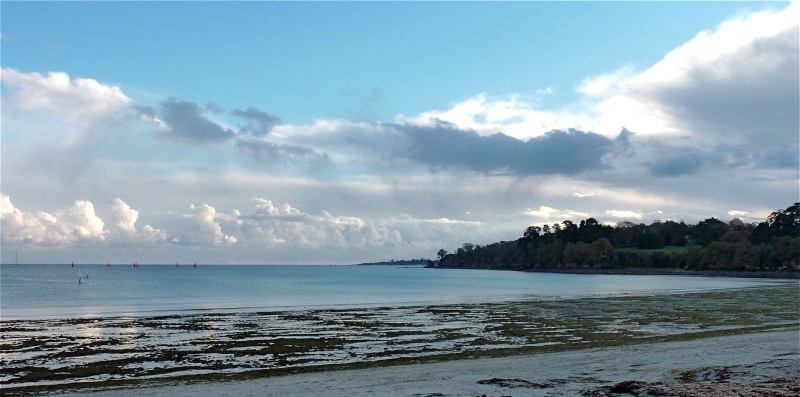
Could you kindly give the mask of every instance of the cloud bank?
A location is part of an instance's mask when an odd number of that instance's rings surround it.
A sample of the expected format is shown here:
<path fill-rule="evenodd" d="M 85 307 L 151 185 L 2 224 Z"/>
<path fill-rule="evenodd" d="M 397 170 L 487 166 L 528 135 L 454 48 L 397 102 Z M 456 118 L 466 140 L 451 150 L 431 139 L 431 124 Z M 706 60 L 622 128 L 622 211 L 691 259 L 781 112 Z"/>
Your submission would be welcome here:
<path fill-rule="evenodd" d="M 29 72 L 2 68 L 3 167 L 2 240 L 3 247 L 139 247 L 237 252 L 258 258 L 259 248 L 268 247 L 283 256 L 274 260 L 374 257 L 393 249 L 414 257 L 460 246 L 464 242 L 485 243 L 518 237 L 527 225 L 593 218 L 609 223 L 626 220 L 645 222 L 664 218 L 693 221 L 727 213 L 753 222 L 797 199 L 797 183 L 800 166 L 798 3 L 792 3 L 783 9 L 738 15 L 682 44 L 646 69 L 625 67 L 576 81 L 577 102 L 548 109 L 549 86 L 532 93 L 480 93 L 439 108 L 378 123 L 324 118 L 305 124 L 288 124 L 270 111 L 247 105 L 227 112 L 223 105 L 170 96 L 144 102 L 133 98 L 123 86 L 59 72 Z M 383 100 L 385 93 L 375 89 L 370 100 Z M 136 210 L 121 198 L 137 204 Z"/>

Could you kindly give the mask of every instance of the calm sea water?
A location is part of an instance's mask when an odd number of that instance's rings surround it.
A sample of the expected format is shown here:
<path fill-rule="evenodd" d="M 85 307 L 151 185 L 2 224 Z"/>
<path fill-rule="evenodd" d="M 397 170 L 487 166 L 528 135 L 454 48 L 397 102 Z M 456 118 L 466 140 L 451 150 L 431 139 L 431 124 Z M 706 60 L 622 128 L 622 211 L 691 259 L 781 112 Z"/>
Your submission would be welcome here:
<path fill-rule="evenodd" d="M 244 311 L 313 308 L 393 306 L 431 304 L 489 302 L 515 299 L 564 298 L 593 295 L 626 294 L 645 294 L 674 291 L 692 291 L 765 285 L 781 282 L 776 280 L 666 276 L 639 276 L 530 273 L 478 270 L 454 270 L 385 266 L 197 266 L 133 266 L 65 265 L 1 265 L 0 270 L 0 316 L 3 320 L 61 317 L 129 315 L 175 314 L 199 311 Z"/>

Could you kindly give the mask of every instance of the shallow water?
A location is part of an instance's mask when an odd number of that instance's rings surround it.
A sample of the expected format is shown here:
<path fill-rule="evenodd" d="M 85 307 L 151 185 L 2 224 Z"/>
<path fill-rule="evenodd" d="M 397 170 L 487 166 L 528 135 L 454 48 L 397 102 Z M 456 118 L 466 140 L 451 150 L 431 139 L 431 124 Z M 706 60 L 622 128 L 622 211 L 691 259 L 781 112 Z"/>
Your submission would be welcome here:
<path fill-rule="evenodd" d="M 138 268 L 128 265 L 38 265 L 2 265 L 0 271 L 0 315 L 3 320 L 89 316 L 149 315 L 158 314 L 185 314 L 200 311 L 251 311 L 351 307 L 398 306 L 437 304 L 497 302 L 511 300 L 565 298 L 600 295 L 643 294 L 666 292 L 737 288 L 785 283 L 778 280 L 673 276 L 604 275 L 531 273 L 478 270 L 438 269 L 386 266 L 237 266 L 229 265 L 207 266 L 142 265 Z"/>

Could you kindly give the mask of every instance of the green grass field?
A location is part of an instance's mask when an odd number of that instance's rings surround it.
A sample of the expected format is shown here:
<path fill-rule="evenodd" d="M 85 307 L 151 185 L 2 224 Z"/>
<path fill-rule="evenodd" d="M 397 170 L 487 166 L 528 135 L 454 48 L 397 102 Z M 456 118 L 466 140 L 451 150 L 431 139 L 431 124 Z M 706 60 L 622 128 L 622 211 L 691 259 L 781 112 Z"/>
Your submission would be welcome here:
<path fill-rule="evenodd" d="M 666 246 L 659 249 L 642 249 L 634 247 L 619 248 L 615 249 L 620 252 L 642 252 L 647 253 L 662 252 L 666 254 L 677 253 L 682 254 L 687 253 L 690 247 L 688 246 Z"/>

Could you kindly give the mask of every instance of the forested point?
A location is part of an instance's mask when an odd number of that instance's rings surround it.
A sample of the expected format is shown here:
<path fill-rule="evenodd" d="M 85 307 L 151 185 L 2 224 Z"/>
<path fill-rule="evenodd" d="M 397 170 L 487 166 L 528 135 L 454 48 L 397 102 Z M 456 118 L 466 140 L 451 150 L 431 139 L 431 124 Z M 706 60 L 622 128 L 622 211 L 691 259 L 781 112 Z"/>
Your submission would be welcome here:
<path fill-rule="evenodd" d="M 686 271 L 760 272 L 779 273 L 786 277 L 798 277 L 800 273 L 800 201 L 785 209 L 773 212 L 765 221 L 758 223 L 746 223 L 737 218 L 724 222 L 712 217 L 693 225 L 671 221 L 656 221 L 649 225 L 624 222 L 612 226 L 599 224 L 593 217 L 576 224 L 568 220 L 557 224 L 527 227 L 520 239 L 484 245 L 465 244 L 452 254 L 442 249 L 437 253 L 438 261 L 429 261 L 429 267 L 517 270 L 551 270 L 585 272 L 600 272 L 627 269 L 634 273 L 638 270 L 650 269 L 655 272 Z"/>
<path fill-rule="evenodd" d="M 392 260 L 376 262 L 372 262 L 362 263 L 356 264 L 356 266 L 370 266 L 381 265 L 402 267 L 407 266 L 425 266 L 430 264 L 430 259 L 421 258 L 420 259 L 400 260 Z"/>

